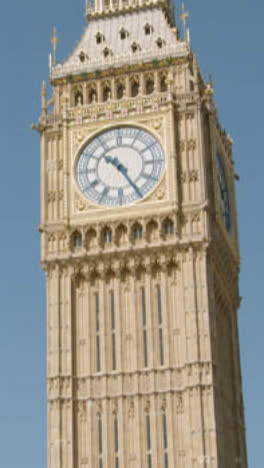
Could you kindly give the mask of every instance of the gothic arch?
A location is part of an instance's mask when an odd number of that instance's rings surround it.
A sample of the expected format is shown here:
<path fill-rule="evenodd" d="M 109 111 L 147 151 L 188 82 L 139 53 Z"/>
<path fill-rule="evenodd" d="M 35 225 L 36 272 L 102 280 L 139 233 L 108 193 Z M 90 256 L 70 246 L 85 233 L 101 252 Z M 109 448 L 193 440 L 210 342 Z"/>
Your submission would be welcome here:
<path fill-rule="evenodd" d="M 131 79 L 130 83 L 131 89 L 131 96 L 133 97 L 137 97 L 139 93 L 140 87 L 139 81 L 139 77 L 137 76 L 133 76 Z"/>
<path fill-rule="evenodd" d="M 82 245 L 82 235 L 80 231 L 76 230 L 71 234 L 71 246 L 72 250 L 74 250 L 79 249 Z"/>

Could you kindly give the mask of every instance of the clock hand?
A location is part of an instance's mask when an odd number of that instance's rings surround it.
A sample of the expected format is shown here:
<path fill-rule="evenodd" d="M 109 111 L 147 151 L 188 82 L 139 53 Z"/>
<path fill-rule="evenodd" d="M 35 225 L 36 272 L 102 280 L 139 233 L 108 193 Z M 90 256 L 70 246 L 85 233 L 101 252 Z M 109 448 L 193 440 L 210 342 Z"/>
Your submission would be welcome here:
<path fill-rule="evenodd" d="M 131 179 L 128 175 L 129 174 L 125 173 L 122 172 L 124 176 L 132 187 L 133 187 L 135 191 L 141 199 L 143 197 L 142 193 L 140 191 L 137 186 Z"/>
<path fill-rule="evenodd" d="M 133 188 L 140 198 L 142 198 L 143 195 L 142 194 L 135 183 L 132 180 L 127 173 L 127 169 L 124 165 L 119 162 L 118 158 L 113 158 L 110 156 L 104 156 L 105 161 L 108 163 L 110 163 L 116 167 L 122 174 Z"/>
<path fill-rule="evenodd" d="M 117 157 L 112 158 L 111 156 L 104 156 L 105 161 L 108 163 L 110 163 L 116 167 L 119 171 L 123 173 L 127 172 L 127 168 L 122 164 L 119 161 Z"/>

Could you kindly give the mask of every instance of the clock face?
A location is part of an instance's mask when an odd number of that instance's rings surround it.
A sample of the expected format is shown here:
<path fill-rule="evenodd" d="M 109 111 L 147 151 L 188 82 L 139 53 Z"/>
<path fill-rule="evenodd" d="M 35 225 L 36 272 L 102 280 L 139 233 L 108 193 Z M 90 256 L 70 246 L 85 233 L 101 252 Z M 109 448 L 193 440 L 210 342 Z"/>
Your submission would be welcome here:
<path fill-rule="evenodd" d="M 222 217 L 225 227 L 228 232 L 230 232 L 231 228 L 231 218 L 229 198 L 227 181 L 226 178 L 223 162 L 219 151 L 218 151 L 216 156 L 217 160 L 217 178 L 220 196 L 221 210 Z"/>
<path fill-rule="evenodd" d="M 105 131 L 94 138 L 82 151 L 78 158 L 76 168 L 76 179 L 81 191 L 86 198 L 99 205 L 110 206 L 122 206 L 129 205 L 146 197 L 155 187 L 160 181 L 164 171 L 165 160 L 163 151 L 158 141 L 149 133 L 143 130 L 133 127 L 126 126 Z"/>

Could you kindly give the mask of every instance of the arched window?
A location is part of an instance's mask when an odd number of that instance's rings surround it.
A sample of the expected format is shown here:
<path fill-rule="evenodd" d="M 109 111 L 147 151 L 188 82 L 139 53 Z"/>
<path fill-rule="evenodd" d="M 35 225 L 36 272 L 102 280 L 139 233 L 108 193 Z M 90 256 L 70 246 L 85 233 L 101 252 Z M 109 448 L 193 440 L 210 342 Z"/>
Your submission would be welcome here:
<path fill-rule="evenodd" d="M 106 229 L 103 233 L 103 240 L 105 244 L 109 244 L 112 243 L 112 233 L 111 229 Z"/>
<path fill-rule="evenodd" d="M 125 87 L 123 83 L 119 83 L 117 87 L 117 99 L 122 99 L 124 97 L 125 93 Z"/>
<path fill-rule="evenodd" d="M 153 93 L 154 89 L 154 79 L 152 78 L 148 78 L 146 84 L 146 94 L 148 95 Z"/>
<path fill-rule="evenodd" d="M 153 30 L 153 27 L 148 23 L 147 23 L 144 28 L 146 36 L 147 35 L 148 35 L 152 34 Z"/>
<path fill-rule="evenodd" d="M 108 58 L 112 56 L 113 54 L 111 50 L 107 47 L 103 50 L 103 54 L 105 58 Z"/>
<path fill-rule="evenodd" d="M 83 104 L 83 95 L 81 91 L 77 91 L 75 94 L 74 100 L 74 104 L 75 106 L 79 106 Z"/>
<path fill-rule="evenodd" d="M 89 250 L 89 248 L 93 248 L 97 246 L 97 238 L 96 231 L 92 228 L 90 229 L 89 229 L 86 235 L 86 246 Z"/>
<path fill-rule="evenodd" d="M 167 80 L 166 76 L 162 76 L 160 80 L 160 91 L 163 92 L 167 92 L 168 89 Z"/>
<path fill-rule="evenodd" d="M 121 40 L 125 40 L 129 35 L 128 31 L 123 28 L 120 30 L 120 38 Z"/>
<path fill-rule="evenodd" d="M 79 248 L 82 246 L 82 236 L 80 232 L 77 231 L 73 233 L 72 238 L 72 246 L 74 249 Z"/>
<path fill-rule="evenodd" d="M 131 46 L 131 49 L 133 53 L 135 53 L 139 51 L 140 51 L 140 47 L 139 44 L 138 44 L 135 42 L 133 42 Z"/>
<path fill-rule="evenodd" d="M 139 93 L 139 82 L 137 80 L 133 80 L 131 84 L 131 95 L 132 97 L 136 97 Z"/>
<path fill-rule="evenodd" d="M 147 225 L 147 237 L 149 242 L 158 240 L 159 236 L 159 232 L 158 225 L 156 221 L 150 221 Z"/>
<path fill-rule="evenodd" d="M 174 224 L 172 220 L 169 219 L 165 221 L 163 227 L 163 231 L 166 236 L 169 236 L 174 234 Z"/>
<path fill-rule="evenodd" d="M 156 42 L 158 48 L 162 48 L 164 46 L 165 42 L 160 38 L 158 38 Z"/>
<path fill-rule="evenodd" d="M 141 224 L 136 224 L 133 228 L 133 237 L 134 241 L 141 240 L 143 237 L 143 229 Z"/>
<path fill-rule="evenodd" d="M 87 56 L 82 50 L 79 55 L 80 62 L 84 63 L 87 57 Z"/>
<path fill-rule="evenodd" d="M 103 89 L 103 102 L 104 102 L 108 101 L 111 97 L 111 90 L 109 85 L 105 85 Z"/>
<path fill-rule="evenodd" d="M 93 88 L 91 88 L 88 93 L 88 100 L 89 104 L 90 104 L 97 101 L 97 93 L 95 89 Z"/>
<path fill-rule="evenodd" d="M 100 44 L 104 41 L 104 37 L 102 33 L 98 32 L 96 35 L 96 43 L 99 44 Z"/>

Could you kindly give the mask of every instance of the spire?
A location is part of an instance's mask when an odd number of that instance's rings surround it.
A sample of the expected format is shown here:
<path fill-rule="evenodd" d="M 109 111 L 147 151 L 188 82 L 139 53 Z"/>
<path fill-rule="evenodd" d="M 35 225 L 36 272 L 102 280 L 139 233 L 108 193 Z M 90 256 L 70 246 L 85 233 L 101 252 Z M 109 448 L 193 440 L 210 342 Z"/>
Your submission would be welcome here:
<path fill-rule="evenodd" d="M 56 57 L 57 45 L 58 41 L 59 43 L 59 39 L 57 35 L 57 30 L 55 26 L 53 30 L 53 35 L 50 39 L 51 42 L 53 46 L 53 65 L 56 65 L 57 61 Z"/>
<path fill-rule="evenodd" d="M 189 31 L 187 27 L 187 21 L 189 17 L 189 13 L 187 12 L 185 8 L 185 4 L 183 3 L 182 2 L 181 8 L 181 12 L 180 17 L 182 21 L 183 25 L 184 37 L 184 41 L 185 39 L 188 43 L 189 41 Z"/>

